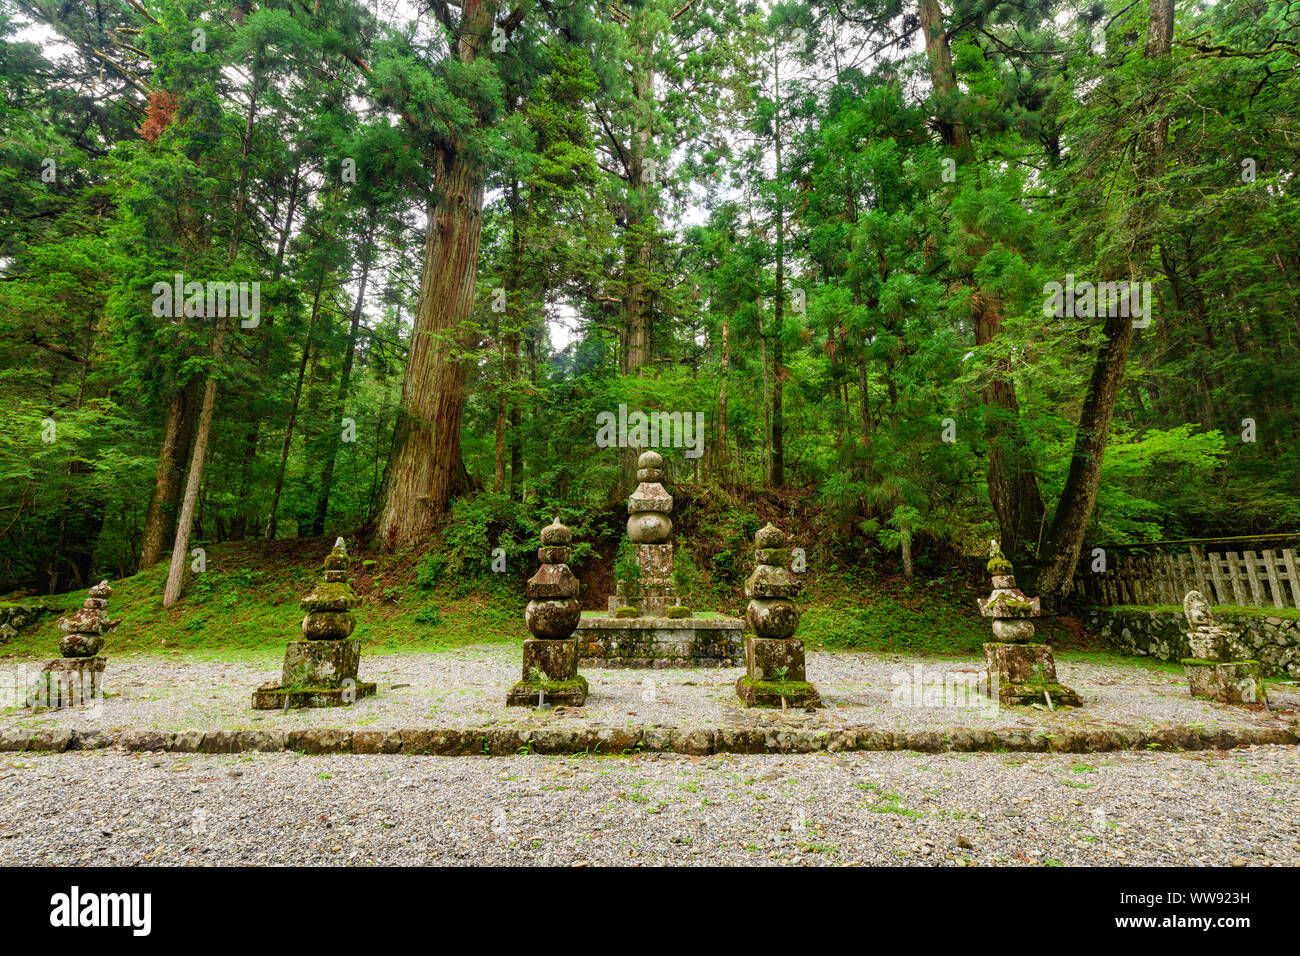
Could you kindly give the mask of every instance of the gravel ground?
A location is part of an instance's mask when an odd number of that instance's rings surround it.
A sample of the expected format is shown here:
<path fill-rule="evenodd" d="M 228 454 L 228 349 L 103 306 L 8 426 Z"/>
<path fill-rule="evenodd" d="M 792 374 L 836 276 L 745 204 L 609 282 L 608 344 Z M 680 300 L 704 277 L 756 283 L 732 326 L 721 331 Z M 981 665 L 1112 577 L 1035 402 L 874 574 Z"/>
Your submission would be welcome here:
<path fill-rule="evenodd" d="M 1300 865 L 1300 760 L 1294 747 L 1251 747 L 1230 752 L 1160 753 L 1127 752 L 1106 755 L 857 753 L 778 756 L 502 757 L 299 756 L 287 753 L 210 756 L 109 751 L 0 757 L 0 865 L 175 864 L 589 864 L 1254 865 Z"/>
<path fill-rule="evenodd" d="M 1030 708 L 995 709 L 980 697 L 976 707 L 937 706 L 920 692 L 911 704 L 898 691 L 923 668 L 917 687 L 953 672 L 974 676 L 983 666 L 970 658 L 946 660 L 865 653 L 808 653 L 808 673 L 821 691 L 826 707 L 814 713 L 788 712 L 784 715 L 741 707 L 733 689 L 742 668 L 662 670 L 584 669 L 592 689 L 585 708 L 555 711 L 505 707 L 505 693 L 520 675 L 518 646 L 496 645 L 435 653 L 363 656 L 360 677 L 379 683 L 379 694 L 348 707 L 281 712 L 251 710 L 249 697 L 256 685 L 279 677 L 280 655 L 268 654 L 253 662 L 204 662 L 157 656 L 108 657 L 103 704 L 84 710 L 33 712 L 11 706 L 0 711 L 0 727 L 150 728 L 163 730 L 334 727 L 355 728 L 433 725 L 444 728 L 476 728 L 497 725 L 578 727 L 677 726 L 741 727 L 796 722 L 811 729 L 871 725 L 900 730 L 927 730 L 962 725 L 984 729 L 1127 728 L 1148 729 L 1159 724 L 1218 727 L 1285 726 L 1300 706 L 1300 693 L 1274 693 L 1275 714 L 1192 699 L 1179 673 L 1137 665 L 1058 660 L 1058 679 L 1082 693 L 1085 707 L 1054 714 Z M 41 664 L 31 661 L 0 665 L 0 689 L 31 679 Z"/>

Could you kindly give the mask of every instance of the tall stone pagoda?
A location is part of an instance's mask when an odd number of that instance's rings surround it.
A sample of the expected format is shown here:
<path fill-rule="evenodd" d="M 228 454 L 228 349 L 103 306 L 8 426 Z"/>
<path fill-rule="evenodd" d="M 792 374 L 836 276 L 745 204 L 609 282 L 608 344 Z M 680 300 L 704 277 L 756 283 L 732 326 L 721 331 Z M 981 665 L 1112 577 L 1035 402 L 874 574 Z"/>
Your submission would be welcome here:
<path fill-rule="evenodd" d="M 991 696 L 995 686 L 1000 704 L 1021 704 L 1044 703 L 1053 708 L 1058 705 L 1078 706 L 1082 703 L 1077 692 L 1057 682 L 1053 652 L 1048 644 L 1031 642 L 1036 630 L 1031 619 L 1042 615 L 1040 597 L 1030 598 L 1017 588 L 1011 563 L 1002 553 L 997 541 L 992 541 L 987 569 L 992 576 L 992 591 L 988 598 L 976 598 L 981 615 L 992 618 L 992 630 L 996 640 L 983 644 Z"/>
<path fill-rule="evenodd" d="M 673 498 L 664 488 L 663 456 L 654 451 L 645 451 L 638 458 L 637 478 L 639 483 L 628 499 L 627 537 L 633 545 L 639 576 L 635 594 L 627 594 L 624 582 L 616 582 L 616 594 L 609 599 L 609 612 L 630 616 L 624 609 L 634 608 L 638 617 L 690 617 L 689 610 L 680 605 L 674 591 L 673 568 L 672 520 Z"/>
<path fill-rule="evenodd" d="M 1188 634 L 1190 656 L 1182 660 L 1192 696 L 1206 698 L 1229 704 L 1268 704 L 1260 663 L 1251 659 L 1233 659 L 1232 638 L 1227 629 L 1216 622 L 1208 601 L 1199 590 L 1191 590 L 1184 598 L 1183 606 L 1190 630 Z"/>
<path fill-rule="evenodd" d="M 376 692 L 376 684 L 357 680 L 361 648 L 360 641 L 351 638 L 357 622 L 352 611 L 360 602 L 347 581 L 349 560 L 344 541 L 340 536 L 323 563 L 324 580 L 299 602 L 306 613 L 301 625 L 304 640 L 288 642 L 280 683 L 270 682 L 257 688 L 252 695 L 252 708 L 257 709 L 346 706 Z"/>
<path fill-rule="evenodd" d="M 57 625 L 64 636 L 59 640 L 60 659 L 46 661 L 32 703 L 37 706 L 61 707 L 82 705 L 102 696 L 102 674 L 108 660 L 100 655 L 105 635 L 118 627 L 121 622 L 109 618 L 107 609 L 112 590 L 106 579 L 90 589 L 81 609 L 58 620 Z"/>
<path fill-rule="evenodd" d="M 768 522 L 755 536 L 756 567 L 745 583 L 745 594 L 749 599 L 744 618 L 754 633 L 745 638 L 746 674 L 737 679 L 736 693 L 747 706 L 791 706 L 820 707 L 820 697 L 814 685 L 806 680 L 804 643 L 794 636 L 801 615 L 793 600 L 801 592 L 802 584 L 787 567 L 789 556 L 786 533 Z"/>
<path fill-rule="evenodd" d="M 556 516 L 553 523 L 542 529 L 538 556 L 542 566 L 526 585 L 526 594 L 530 600 L 525 610 L 525 622 L 533 638 L 524 640 L 522 678 L 507 694 L 508 706 L 539 706 L 545 704 L 568 706 L 583 706 L 588 692 L 587 682 L 577 671 L 578 662 L 577 643 L 573 636 L 581 616 L 578 594 L 580 585 L 570 568 L 572 533 Z"/>

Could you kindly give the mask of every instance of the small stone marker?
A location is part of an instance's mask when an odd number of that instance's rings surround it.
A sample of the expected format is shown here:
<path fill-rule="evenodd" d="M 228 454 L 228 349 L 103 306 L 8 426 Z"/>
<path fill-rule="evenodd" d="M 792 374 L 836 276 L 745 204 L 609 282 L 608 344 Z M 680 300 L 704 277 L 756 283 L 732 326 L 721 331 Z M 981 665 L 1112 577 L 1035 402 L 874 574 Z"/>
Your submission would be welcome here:
<path fill-rule="evenodd" d="M 356 624 L 352 609 L 360 603 L 347 581 L 348 557 L 344 541 L 340 536 L 324 562 L 324 581 L 299 602 L 307 613 L 302 622 L 304 640 L 288 642 L 280 683 L 270 682 L 255 689 L 252 699 L 253 709 L 281 709 L 307 707 L 346 706 L 361 698 L 375 694 L 376 684 L 357 680 L 360 656 L 360 641 L 349 638 Z"/>
<path fill-rule="evenodd" d="M 107 606 L 112 590 L 106 579 L 91 588 L 82 608 L 56 622 L 64 635 L 59 641 L 60 659 L 50 660 L 43 666 L 40 683 L 33 694 L 33 706 L 62 707 L 82 705 L 102 695 L 101 675 L 105 668 L 106 658 L 99 656 L 106 634 L 117 628 L 121 622 L 108 617 Z"/>
<path fill-rule="evenodd" d="M 578 599 L 579 583 L 569 567 L 572 533 L 557 518 L 542 530 L 538 557 L 542 563 L 536 574 L 527 582 L 526 593 L 530 600 L 525 611 L 525 622 L 533 637 L 524 641 L 522 678 L 508 693 L 507 706 L 539 706 L 544 705 L 583 706 L 588 692 L 587 680 L 577 673 L 577 641 L 572 637 L 582 615 Z"/>
<path fill-rule="evenodd" d="M 1200 591 L 1192 590 L 1186 594 L 1183 604 L 1190 630 L 1188 636 L 1191 656 L 1182 660 L 1192 696 L 1233 704 L 1268 703 L 1261 677 L 1261 667 L 1257 659 L 1232 660 L 1231 637 L 1226 628 L 1216 622 L 1209 604 Z"/>
<path fill-rule="evenodd" d="M 1053 652 L 1048 644 L 1031 642 L 1035 632 L 1031 618 L 1042 615 L 1040 599 L 1028 597 L 1016 587 L 1012 564 L 1001 552 L 997 541 L 993 541 L 987 568 L 992 577 L 992 592 L 988 598 L 976 598 L 981 615 L 992 618 L 992 629 L 997 641 L 984 644 L 990 697 L 995 687 L 1000 704 L 1025 704 L 1042 703 L 1053 708 L 1060 705 L 1081 706 L 1081 700 L 1077 692 L 1057 682 Z"/>
<path fill-rule="evenodd" d="M 746 706 L 820 706 L 820 696 L 813 684 L 806 680 L 804 642 L 793 637 L 801 615 L 793 600 L 800 592 L 802 585 L 785 565 L 789 556 L 786 533 L 769 523 L 756 533 L 756 568 L 745 582 L 745 594 L 750 598 L 744 618 L 754 633 L 745 638 L 746 674 L 738 678 L 735 690 Z"/>

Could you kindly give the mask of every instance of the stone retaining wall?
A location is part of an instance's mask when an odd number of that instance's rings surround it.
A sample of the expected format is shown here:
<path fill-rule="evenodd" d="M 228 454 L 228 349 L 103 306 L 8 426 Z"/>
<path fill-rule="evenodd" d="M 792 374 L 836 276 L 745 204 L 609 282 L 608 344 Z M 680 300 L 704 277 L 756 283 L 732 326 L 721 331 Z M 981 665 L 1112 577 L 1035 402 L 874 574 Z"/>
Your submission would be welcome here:
<path fill-rule="evenodd" d="M 386 754 L 464 756 L 507 756 L 523 753 L 628 755 L 643 752 L 665 752 L 698 756 L 720 753 L 752 754 L 863 751 L 966 752 L 1012 751 L 1025 752 L 1088 753 L 1122 750 L 1182 751 L 1300 743 L 1300 727 L 1246 727 L 1215 729 L 1183 726 L 1097 730 L 984 730 L 956 727 L 941 731 L 894 731 L 863 727 L 829 731 L 732 728 L 628 728 L 539 730 L 515 728 L 354 730 L 339 729 L 166 731 L 148 730 L 88 731 L 61 729 L 30 730 L 0 729 L 0 752 L 62 752 L 117 747 L 130 751 L 219 754 L 223 753 L 292 751 L 310 754 Z"/>
<path fill-rule="evenodd" d="M 0 644 L 7 642 L 23 630 L 33 624 L 44 614 L 49 613 L 48 609 L 38 605 L 0 604 Z"/>
<path fill-rule="evenodd" d="M 1181 609 L 1096 607 L 1087 611 L 1088 628 L 1121 652 L 1141 656 L 1151 656 L 1163 661 L 1175 662 L 1190 656 L 1187 637 L 1187 621 Z M 1232 648 L 1234 659 L 1259 660 L 1265 676 L 1300 678 L 1300 619 L 1260 615 L 1235 615 L 1220 608 L 1214 608 L 1215 617 L 1234 637 Z"/>

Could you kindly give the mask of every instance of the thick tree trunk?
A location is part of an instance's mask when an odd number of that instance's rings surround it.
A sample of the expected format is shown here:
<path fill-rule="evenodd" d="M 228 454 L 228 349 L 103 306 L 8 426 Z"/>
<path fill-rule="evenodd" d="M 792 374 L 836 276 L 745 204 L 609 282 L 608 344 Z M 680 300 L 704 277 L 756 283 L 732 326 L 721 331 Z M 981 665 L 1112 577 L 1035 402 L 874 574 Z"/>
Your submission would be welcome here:
<path fill-rule="evenodd" d="M 408 547 L 427 537 L 437 516 L 445 510 L 463 465 L 460 459 L 460 431 L 464 400 L 465 368 L 456 354 L 462 323 L 470 319 L 474 296 L 482 221 L 483 173 L 452 148 L 436 178 L 437 201 L 427 208 L 427 234 L 420 295 L 411 339 L 394 460 L 388 478 L 385 503 L 376 528 L 375 545 L 387 551 Z"/>
<path fill-rule="evenodd" d="M 167 539 L 173 531 L 175 509 L 180 495 L 193 427 L 195 397 L 192 389 L 177 387 L 169 400 L 155 475 L 155 482 L 144 520 L 139 570 L 150 567 L 160 559 Z"/>
<path fill-rule="evenodd" d="M 936 118 L 944 143 L 955 153 L 954 157 L 959 164 L 968 158 L 971 144 L 968 129 L 956 113 L 954 100 L 958 94 L 953 65 L 944 19 L 938 0 L 919 0 L 918 14 L 925 40 L 931 80 L 935 95 L 937 112 Z"/>
<path fill-rule="evenodd" d="M 1078 426 L 1069 472 L 1043 552 L 1035 584 L 1047 609 L 1058 610 L 1069 589 L 1095 505 L 1114 407 L 1134 335 L 1133 318 L 1114 314 L 1105 320 L 1103 345 L 1097 359 Z M 1154 227 L 1157 199 L 1153 194 L 1163 161 L 1168 126 L 1166 121 L 1155 123 L 1150 134 L 1140 139 L 1136 195 L 1127 215 L 1136 235 L 1128 257 L 1131 280 L 1141 280 L 1150 265 L 1148 261 L 1154 245 Z M 1174 0 L 1149 0 L 1145 58 L 1158 59 L 1168 56 L 1172 41 Z M 1147 115 L 1158 106 L 1147 95 L 1143 96 Z"/>
<path fill-rule="evenodd" d="M 719 363 L 719 388 L 715 418 L 715 433 L 713 453 L 714 471 L 719 480 L 725 484 L 729 479 L 729 470 L 727 456 L 728 377 L 731 351 L 729 319 L 723 318 L 721 330 L 721 355 Z"/>

